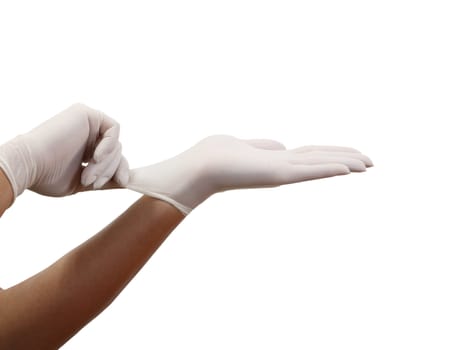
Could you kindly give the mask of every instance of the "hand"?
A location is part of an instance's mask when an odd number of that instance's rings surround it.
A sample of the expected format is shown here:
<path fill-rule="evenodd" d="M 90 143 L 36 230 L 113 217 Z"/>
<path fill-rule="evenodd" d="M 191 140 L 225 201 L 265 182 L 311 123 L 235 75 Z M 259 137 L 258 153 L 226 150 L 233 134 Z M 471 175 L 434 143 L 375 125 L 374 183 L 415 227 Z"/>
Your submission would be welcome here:
<path fill-rule="evenodd" d="M 214 193 L 239 188 L 273 187 L 281 185 L 334 176 L 348 174 L 352 171 L 364 171 L 373 164 L 369 158 L 353 148 L 329 146 L 307 146 L 287 151 L 280 142 L 269 140 L 241 140 L 231 136 L 215 135 L 204 139 L 188 150 L 175 157 L 150 166 L 132 170 L 127 188 L 170 202 L 186 215 L 194 208 Z"/>
<path fill-rule="evenodd" d="M 81 104 L 75 104 L 68 108 L 28 133 L 17 137 L 0 147 L 0 165 L 4 170 L 12 185 L 16 197 L 22 193 L 26 188 L 43 195 L 59 197 L 85 190 L 91 185 L 93 189 L 101 188 L 113 178 L 119 186 L 125 186 L 128 181 L 128 164 L 121 152 L 121 145 L 119 141 L 119 124 L 103 113 Z"/>

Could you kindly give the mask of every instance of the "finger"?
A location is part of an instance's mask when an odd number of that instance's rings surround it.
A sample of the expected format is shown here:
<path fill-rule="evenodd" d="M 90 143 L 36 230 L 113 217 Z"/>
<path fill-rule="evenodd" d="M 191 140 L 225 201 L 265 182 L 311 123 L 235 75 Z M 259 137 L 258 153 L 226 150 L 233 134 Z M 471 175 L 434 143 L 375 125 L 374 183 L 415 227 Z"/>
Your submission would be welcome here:
<path fill-rule="evenodd" d="M 114 180 L 121 186 L 124 187 L 128 184 L 129 180 L 129 166 L 128 162 L 125 157 L 122 156 L 120 163 L 114 176 Z"/>
<path fill-rule="evenodd" d="M 119 141 L 120 128 L 119 124 L 112 119 L 104 115 L 103 120 L 100 126 L 100 133 L 101 137 L 100 141 L 95 150 L 93 158 L 96 162 L 100 162 L 109 154 L 113 152 L 116 146 Z"/>
<path fill-rule="evenodd" d="M 244 140 L 246 143 L 252 146 L 260 149 L 271 150 L 285 150 L 286 148 L 283 144 L 279 142 L 274 140 L 262 139 L 252 139 L 248 140 Z"/>
<path fill-rule="evenodd" d="M 338 163 L 326 163 L 328 164 L 304 165 L 296 165 L 290 166 L 289 173 L 286 180 L 283 184 L 287 184 L 318 179 L 341 175 L 345 175 L 350 173 L 350 169 L 346 165 Z"/>
<path fill-rule="evenodd" d="M 366 167 L 365 163 L 361 160 L 356 158 L 346 157 L 342 157 L 322 156 L 318 154 L 310 153 L 306 153 L 289 160 L 291 164 L 302 165 L 314 165 L 318 164 L 339 163 L 346 165 L 351 171 L 361 172 L 366 171 Z"/>
<path fill-rule="evenodd" d="M 124 187 L 120 185 L 112 179 L 101 188 L 97 190 L 101 190 L 118 189 L 122 189 Z M 78 189 L 77 192 L 83 192 L 95 190 L 92 185 L 85 186 L 81 184 Z"/>
<path fill-rule="evenodd" d="M 90 128 L 90 132 L 88 145 L 92 149 L 88 152 L 92 155 L 92 159 L 99 163 L 109 154 L 113 152 L 118 142 L 120 131 L 120 125 L 113 119 L 108 116 L 103 112 L 81 104 L 79 104 L 80 108 L 83 108 L 88 117 Z M 85 160 L 89 162 L 89 159 Z"/>
<path fill-rule="evenodd" d="M 94 168 L 96 164 L 95 161 L 91 160 L 83 169 L 81 175 L 81 184 L 84 188 L 92 184 L 97 178 L 97 176 L 94 171 Z"/>
<path fill-rule="evenodd" d="M 298 153 L 303 153 L 315 151 L 334 152 L 344 152 L 357 153 L 361 153 L 356 149 L 348 147 L 336 146 L 320 146 L 310 145 L 308 146 L 304 146 L 297 148 L 291 150 L 291 152 Z"/>
<path fill-rule="evenodd" d="M 118 143 L 114 151 L 108 155 L 101 162 L 97 162 L 93 160 L 91 160 L 82 173 L 81 178 L 81 183 L 85 186 L 89 185 L 96 182 L 98 178 L 102 176 L 107 168 L 114 162 L 120 161 L 121 157 L 121 145 L 122 144 Z"/>
<path fill-rule="evenodd" d="M 122 159 L 121 155 L 121 151 L 117 152 L 119 153 L 113 153 L 115 154 L 112 160 L 93 184 L 93 189 L 98 189 L 102 187 L 108 182 L 110 181 L 116 172 L 120 164 Z"/>
<path fill-rule="evenodd" d="M 352 152 L 326 151 L 313 151 L 315 152 L 301 154 L 302 157 L 310 157 L 308 158 L 315 157 L 313 158 L 322 157 L 327 157 L 348 158 L 352 158 L 361 160 L 366 166 L 366 167 L 370 167 L 373 166 L 371 159 L 367 156 L 361 153 Z"/>
<path fill-rule="evenodd" d="M 89 138 L 87 142 L 88 146 L 84 157 L 85 161 L 89 161 L 91 158 L 98 162 L 102 161 L 105 156 L 113 151 L 118 140 L 118 136 L 120 132 L 120 127 L 118 123 L 103 112 L 80 103 L 79 103 L 74 105 L 74 106 L 82 111 L 86 115 L 89 122 Z"/>

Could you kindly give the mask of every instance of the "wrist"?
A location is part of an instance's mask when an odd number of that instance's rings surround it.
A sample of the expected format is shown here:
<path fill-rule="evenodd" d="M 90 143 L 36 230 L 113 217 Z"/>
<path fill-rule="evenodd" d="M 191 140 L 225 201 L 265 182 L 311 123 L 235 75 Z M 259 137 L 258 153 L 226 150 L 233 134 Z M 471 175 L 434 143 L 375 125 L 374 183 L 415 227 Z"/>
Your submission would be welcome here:
<path fill-rule="evenodd" d="M 12 205 L 14 200 L 14 194 L 12 185 L 2 168 L 0 168 L 0 216 L 2 215 L 4 211 Z"/>
<path fill-rule="evenodd" d="M 32 185 L 33 180 L 35 177 L 35 166 L 28 166 L 28 164 L 32 164 L 30 152 L 24 140 L 24 135 L 20 135 L 0 146 L 0 167 L 8 180 L 11 186 L 13 193 L 13 200 L 24 192 L 28 188 Z"/>
<path fill-rule="evenodd" d="M 209 178 L 207 173 L 208 171 L 205 161 L 191 162 L 186 162 L 187 166 L 175 167 L 168 164 L 163 168 L 163 172 L 173 171 L 169 175 L 171 181 L 163 187 L 171 191 L 164 193 L 171 197 L 170 203 L 174 205 L 184 213 L 187 215 L 199 205 L 212 195 L 212 179 Z"/>
<path fill-rule="evenodd" d="M 181 193 L 184 202 L 190 207 L 194 209 L 202 203 L 212 195 L 216 191 L 213 191 L 213 180 L 209 173 L 209 170 L 204 160 L 200 162 L 196 162 L 192 165 L 195 167 L 190 171 L 186 183 Z"/>
<path fill-rule="evenodd" d="M 174 159 L 170 159 L 150 166 L 134 169 L 130 173 L 130 179 L 126 187 L 131 190 L 133 190 L 151 197 L 165 201 L 172 205 L 179 210 L 185 215 L 187 215 L 209 196 L 206 186 L 206 182 L 202 166 L 193 164 L 192 166 L 183 167 Z"/>

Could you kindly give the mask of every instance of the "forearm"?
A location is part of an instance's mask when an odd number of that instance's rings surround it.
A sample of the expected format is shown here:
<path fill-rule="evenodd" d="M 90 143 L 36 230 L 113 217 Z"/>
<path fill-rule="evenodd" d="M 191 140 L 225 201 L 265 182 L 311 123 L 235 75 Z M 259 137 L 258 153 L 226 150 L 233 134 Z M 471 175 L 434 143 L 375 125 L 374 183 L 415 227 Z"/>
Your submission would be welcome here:
<path fill-rule="evenodd" d="M 13 191 L 10 183 L 8 179 L 2 169 L 0 167 L 0 216 L 2 216 L 5 211 L 10 207 L 13 202 Z"/>
<path fill-rule="evenodd" d="M 0 293 L 0 348 L 31 349 L 54 349 L 60 346 L 109 305 L 134 276 L 184 217 L 177 209 L 165 202 L 147 197 L 143 197 L 112 223 L 86 242 L 69 253 L 44 271 L 20 284 Z"/>

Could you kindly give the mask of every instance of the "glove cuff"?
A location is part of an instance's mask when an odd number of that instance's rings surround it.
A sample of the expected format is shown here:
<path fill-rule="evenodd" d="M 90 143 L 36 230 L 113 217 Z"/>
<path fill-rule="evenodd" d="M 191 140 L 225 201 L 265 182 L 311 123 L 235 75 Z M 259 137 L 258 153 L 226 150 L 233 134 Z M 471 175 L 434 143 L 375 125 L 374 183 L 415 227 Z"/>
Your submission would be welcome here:
<path fill-rule="evenodd" d="M 26 190 L 34 177 L 34 167 L 29 166 L 31 157 L 28 149 L 23 140 L 21 135 L 0 146 L 0 166 L 6 175 L 12 186 L 14 196 L 14 200 Z"/>
<path fill-rule="evenodd" d="M 145 195 L 165 201 L 172 205 L 176 208 L 183 213 L 184 216 L 186 216 L 190 214 L 190 213 L 193 209 L 182 204 L 173 199 L 168 196 L 163 194 L 145 190 L 139 187 L 134 186 L 130 184 L 129 183 L 126 187 L 131 190 L 141 193 Z"/>

